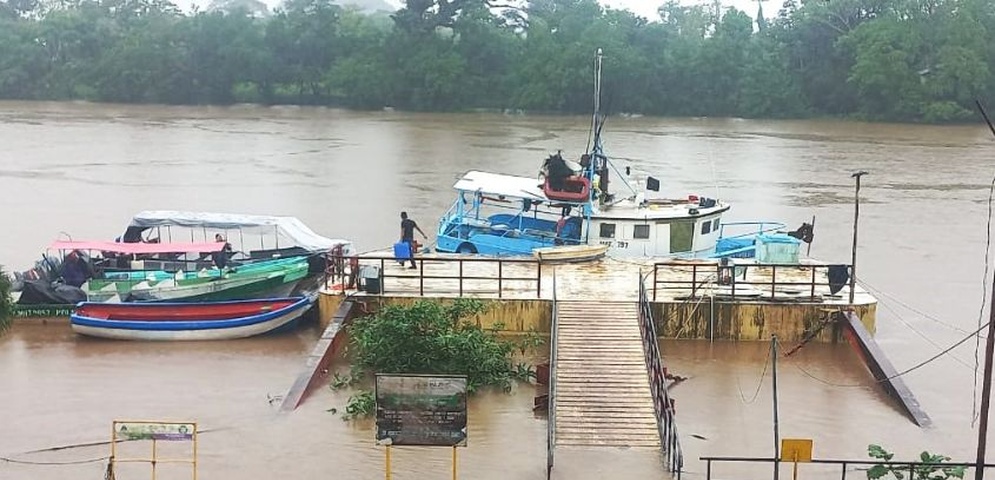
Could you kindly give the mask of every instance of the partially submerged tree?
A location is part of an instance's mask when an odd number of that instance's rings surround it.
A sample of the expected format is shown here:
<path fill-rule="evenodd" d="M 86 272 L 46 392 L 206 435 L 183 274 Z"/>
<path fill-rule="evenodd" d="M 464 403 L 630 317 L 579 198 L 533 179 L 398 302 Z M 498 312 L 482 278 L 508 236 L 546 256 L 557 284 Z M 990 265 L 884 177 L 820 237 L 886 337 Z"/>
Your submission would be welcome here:
<path fill-rule="evenodd" d="M 358 319 L 348 328 L 353 366 L 349 377 L 334 376 L 332 388 L 340 388 L 355 383 L 374 373 L 452 374 L 467 375 L 468 391 L 472 393 L 484 387 L 497 387 L 510 392 L 514 381 L 526 381 L 535 376 L 534 370 L 525 363 L 515 363 L 515 353 L 541 343 L 537 335 L 528 335 L 520 343 L 499 339 L 497 329 L 485 330 L 471 320 L 485 310 L 485 305 L 478 300 L 458 299 L 450 304 L 421 300 L 410 306 L 388 305 L 374 315 Z M 346 418 L 373 414 L 373 397 L 367 390 L 350 398 Z"/>

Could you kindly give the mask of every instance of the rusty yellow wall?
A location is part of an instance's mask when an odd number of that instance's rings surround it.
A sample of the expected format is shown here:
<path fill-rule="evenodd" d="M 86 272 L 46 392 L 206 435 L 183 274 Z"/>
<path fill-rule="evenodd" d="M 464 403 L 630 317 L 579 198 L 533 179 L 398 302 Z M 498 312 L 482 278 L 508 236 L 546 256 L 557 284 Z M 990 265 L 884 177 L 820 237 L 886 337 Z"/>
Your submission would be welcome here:
<path fill-rule="evenodd" d="M 774 304 L 770 303 L 722 302 L 716 301 L 714 307 L 715 339 L 748 341 L 753 340 L 768 340 L 773 333 L 784 341 L 799 341 L 822 325 L 830 306 L 818 304 Z M 653 303 L 653 310 L 659 336 L 666 338 L 689 339 L 708 339 L 712 312 L 711 304 L 707 300 L 699 303 Z M 871 334 L 875 331 L 876 304 L 856 306 L 856 312 Z M 813 341 L 831 342 L 839 340 L 839 329 L 830 325 L 823 329 Z"/>
<path fill-rule="evenodd" d="M 503 334 L 517 334 L 535 332 L 548 334 L 551 330 L 552 310 L 552 302 L 544 300 L 506 300 L 480 299 L 488 306 L 487 310 L 476 318 L 476 324 L 485 329 L 490 329 L 500 322 L 504 326 L 498 331 Z M 410 297 L 383 297 L 379 298 L 367 297 L 358 299 L 370 302 L 369 309 L 374 310 L 381 301 L 385 304 L 410 305 L 422 298 Z M 428 298 L 424 299 L 450 303 L 453 299 Z"/>
<path fill-rule="evenodd" d="M 320 293 L 318 299 L 319 322 L 322 329 L 326 328 L 342 303 L 345 297 L 340 294 L 336 294 Z"/>

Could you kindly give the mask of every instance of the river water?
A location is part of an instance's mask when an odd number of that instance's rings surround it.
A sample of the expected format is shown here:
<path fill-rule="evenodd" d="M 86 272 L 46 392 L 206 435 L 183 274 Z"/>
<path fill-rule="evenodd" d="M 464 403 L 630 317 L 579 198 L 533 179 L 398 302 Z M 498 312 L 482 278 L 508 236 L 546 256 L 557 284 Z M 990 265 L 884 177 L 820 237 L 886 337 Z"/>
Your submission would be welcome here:
<path fill-rule="evenodd" d="M 294 215 L 325 236 L 351 238 L 362 251 L 390 245 L 397 234 L 398 212 L 405 209 L 430 234 L 451 200 L 451 185 L 462 171 L 481 169 L 532 176 L 546 154 L 562 148 L 567 156 L 577 157 L 587 141 L 589 118 L 349 111 L 293 107 L 180 107 L 0 102 L 0 212 L 0 263 L 10 269 L 26 269 L 62 231 L 78 239 L 110 239 L 120 234 L 132 214 L 149 208 Z M 879 298 L 877 341 L 900 371 L 916 365 L 976 329 L 982 297 L 989 183 L 994 172 L 995 144 L 983 126 L 937 127 L 830 121 L 766 121 L 612 117 L 605 128 L 605 147 L 617 162 L 660 177 L 665 194 L 717 196 L 734 204 L 726 220 L 780 220 L 794 226 L 817 217 L 812 257 L 847 264 L 850 253 L 854 170 L 870 171 L 863 181 L 858 276 Z M 106 456 L 107 445 L 28 454 L 30 450 L 105 440 L 112 419 L 194 419 L 207 430 L 200 443 L 201 478 L 250 480 L 276 478 L 382 478 L 383 451 L 374 446 L 369 422 L 347 423 L 327 409 L 344 406 L 348 393 L 320 390 L 291 416 L 276 415 L 272 399 L 289 388 L 319 332 L 312 327 L 275 337 L 193 345 L 107 342 L 75 337 L 66 324 L 19 324 L 0 341 L 1 456 L 34 461 L 73 461 Z M 972 423 L 974 340 L 904 377 L 935 425 L 925 430 L 914 426 L 878 388 L 847 346 L 809 345 L 777 363 L 781 437 L 814 438 L 818 458 L 865 458 L 868 443 L 878 443 L 908 459 L 925 449 L 970 461 L 977 432 Z M 661 345 L 672 372 L 691 378 L 673 389 L 689 479 L 705 473 L 700 455 L 770 455 L 773 448 L 771 367 L 765 368 L 768 345 L 668 340 Z M 523 387 L 512 394 L 482 394 L 471 401 L 470 446 L 460 451 L 461 478 L 538 479 L 545 477 L 545 421 L 531 413 L 532 391 Z M 399 450 L 394 457 L 395 478 L 449 478 L 449 451 Z M 0 479 L 99 478 L 103 465 L 34 466 L 0 463 Z M 600 468 L 598 458 L 564 454 L 558 457 L 558 469 L 591 473 Z M 629 471 L 603 472 L 602 478 L 653 478 L 635 462 Z M 718 466 L 718 478 L 742 478 L 743 471 Z M 181 471 L 167 471 L 158 478 L 184 478 Z"/>

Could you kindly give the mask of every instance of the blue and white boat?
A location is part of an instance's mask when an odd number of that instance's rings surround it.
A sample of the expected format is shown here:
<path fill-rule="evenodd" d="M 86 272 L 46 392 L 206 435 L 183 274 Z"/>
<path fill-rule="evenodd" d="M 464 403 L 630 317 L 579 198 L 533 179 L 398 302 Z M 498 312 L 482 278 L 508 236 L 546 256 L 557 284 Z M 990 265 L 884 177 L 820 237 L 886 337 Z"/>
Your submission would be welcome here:
<path fill-rule="evenodd" d="M 630 170 L 620 172 L 604 153 L 601 136 L 604 119 L 599 112 L 602 51 L 597 51 L 594 118 L 592 123 L 593 141 L 589 150 L 575 163 L 567 160 L 559 153 L 549 156 L 536 179 L 471 170 L 455 183 L 456 201 L 441 219 L 435 248 L 441 252 L 495 255 L 532 255 L 537 249 L 554 250 L 558 246 L 608 246 L 607 255 L 615 257 L 755 258 L 764 263 L 797 263 L 801 233 L 785 234 L 785 224 L 772 222 L 744 222 L 724 224 L 721 216 L 730 209 L 730 204 L 695 194 L 679 199 L 654 198 L 634 188 Z M 659 181 L 647 176 L 645 190 L 659 190 Z M 608 187 L 622 184 L 625 191 L 615 192 Z"/>

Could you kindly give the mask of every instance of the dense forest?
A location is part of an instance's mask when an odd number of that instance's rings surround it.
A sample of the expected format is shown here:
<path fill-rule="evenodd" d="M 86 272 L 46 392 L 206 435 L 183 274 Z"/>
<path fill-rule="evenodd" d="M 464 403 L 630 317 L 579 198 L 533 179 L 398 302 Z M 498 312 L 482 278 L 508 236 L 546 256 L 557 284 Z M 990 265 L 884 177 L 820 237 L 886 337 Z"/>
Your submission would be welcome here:
<path fill-rule="evenodd" d="M 650 21 L 625 10 L 608 9 L 591 0 L 407 0 L 399 11 L 366 14 L 354 7 L 340 7 L 331 0 L 288 0 L 271 13 L 259 0 L 217 0 L 208 7 L 185 14 L 167 0 L 0 0 L 0 98 L 194 104 L 247 102 L 312 104 L 439 111 L 488 109 L 578 113 L 591 110 L 593 54 L 598 47 L 605 49 L 604 106 L 609 111 L 674 116 L 800 117 L 837 116 L 906 121 L 945 122 L 974 119 L 973 100 L 995 101 L 995 0 L 788 0 L 775 12 L 759 12 L 755 20 L 743 12 L 714 3 L 689 6 L 672 1 L 659 6 L 660 21 Z"/>

